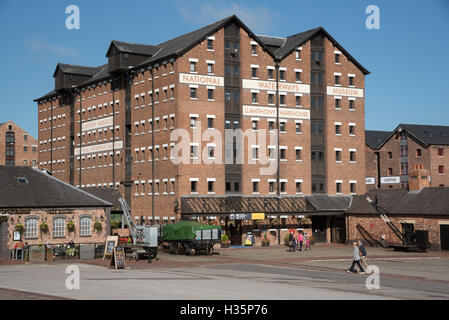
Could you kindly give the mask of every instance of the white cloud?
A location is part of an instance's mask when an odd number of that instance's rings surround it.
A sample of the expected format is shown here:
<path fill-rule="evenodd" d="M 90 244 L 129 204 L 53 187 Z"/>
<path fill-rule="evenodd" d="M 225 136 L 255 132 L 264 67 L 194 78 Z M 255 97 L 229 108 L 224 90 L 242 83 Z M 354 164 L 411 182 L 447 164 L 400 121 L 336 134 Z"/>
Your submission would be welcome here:
<path fill-rule="evenodd" d="M 29 39 L 26 43 L 28 48 L 35 52 L 46 54 L 50 53 L 56 56 L 64 58 L 79 58 L 80 56 L 77 50 L 71 48 L 64 45 L 50 44 L 46 40 L 38 39 Z"/>
<path fill-rule="evenodd" d="M 280 17 L 270 9 L 257 5 L 251 7 L 232 2 L 197 2 L 189 1 L 187 2 L 177 3 L 175 8 L 186 21 L 193 22 L 202 25 L 208 24 L 234 14 L 238 16 L 253 32 L 257 33 L 270 31 L 271 28 L 274 24 L 274 20 Z"/>

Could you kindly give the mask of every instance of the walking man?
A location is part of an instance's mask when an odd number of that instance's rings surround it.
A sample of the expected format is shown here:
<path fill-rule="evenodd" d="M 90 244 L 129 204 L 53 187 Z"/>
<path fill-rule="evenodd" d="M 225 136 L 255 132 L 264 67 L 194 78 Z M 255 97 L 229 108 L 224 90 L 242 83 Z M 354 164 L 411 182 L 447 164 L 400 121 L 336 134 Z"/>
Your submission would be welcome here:
<path fill-rule="evenodd" d="M 365 274 L 364 270 L 361 264 L 360 263 L 360 257 L 358 244 L 355 240 L 353 243 L 353 259 L 352 264 L 350 268 L 347 272 L 350 273 L 354 273 L 356 272 L 355 267 L 356 263 L 360 270 L 359 274 Z"/>
<path fill-rule="evenodd" d="M 363 244 L 362 240 L 358 240 L 359 249 L 360 255 L 360 261 L 362 265 L 365 269 L 365 270 L 368 269 L 368 265 L 366 260 L 367 254 L 366 249 Z"/>

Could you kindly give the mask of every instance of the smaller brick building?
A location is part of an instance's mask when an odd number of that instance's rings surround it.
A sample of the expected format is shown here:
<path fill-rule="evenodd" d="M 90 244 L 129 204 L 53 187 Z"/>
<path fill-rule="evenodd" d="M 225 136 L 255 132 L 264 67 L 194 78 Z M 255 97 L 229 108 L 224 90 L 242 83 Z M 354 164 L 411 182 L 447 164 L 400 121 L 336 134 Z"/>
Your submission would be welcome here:
<path fill-rule="evenodd" d="M 449 176 L 446 171 L 449 167 L 449 126 L 438 126 L 422 125 L 400 124 L 396 129 L 391 132 L 385 131 L 365 131 L 366 186 L 366 189 L 369 190 L 374 188 L 391 189 L 403 188 L 412 190 L 410 183 L 414 176 L 413 169 L 418 168 L 428 173 L 425 174 L 429 187 L 442 187 L 449 186 Z"/>
<path fill-rule="evenodd" d="M 405 189 L 380 189 L 370 190 L 366 195 L 362 195 L 353 196 L 351 206 L 346 211 L 346 223 L 348 240 L 364 239 L 370 245 L 382 245 L 382 235 L 384 235 L 387 243 L 400 245 L 401 241 L 376 212 L 372 206 L 367 202 L 367 196 L 373 200 L 377 199 L 377 205 L 388 211 L 388 215 L 392 222 L 403 232 L 407 229 L 414 231 L 423 230 L 428 232 L 428 240 L 433 250 L 449 250 L 449 188 L 445 187 L 436 188 L 424 188 L 418 191 L 409 191 Z"/>
<path fill-rule="evenodd" d="M 57 179 L 47 174 L 28 167 L 14 167 L 0 166 L 0 176 L 2 180 L 0 187 L 0 214 L 2 218 L 0 222 L 0 256 L 9 257 L 9 252 L 19 240 L 26 242 L 31 246 L 42 244 L 66 244 L 70 242 L 85 244 L 104 243 L 110 229 L 110 212 L 112 204 Z M 74 223 L 74 229 L 70 230 L 68 223 Z M 102 227 L 97 229 L 93 228 L 96 223 Z M 21 225 L 23 230 L 19 231 Z"/>
<path fill-rule="evenodd" d="M 29 166 L 37 168 L 38 152 L 37 140 L 24 130 L 12 121 L 8 121 L 6 122 L 0 123 L 0 166 Z"/>

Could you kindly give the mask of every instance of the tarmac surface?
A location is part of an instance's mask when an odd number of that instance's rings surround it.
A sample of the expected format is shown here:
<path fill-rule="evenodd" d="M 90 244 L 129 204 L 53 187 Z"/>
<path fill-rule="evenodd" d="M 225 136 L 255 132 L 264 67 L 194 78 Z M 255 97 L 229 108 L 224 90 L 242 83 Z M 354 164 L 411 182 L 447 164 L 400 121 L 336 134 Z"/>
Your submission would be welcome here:
<path fill-rule="evenodd" d="M 51 262 L 43 264 L 29 264 L 8 260 L 0 260 L 0 300 L 13 299 L 99 299 L 206 300 L 226 299 L 239 300 L 256 300 L 260 299 L 281 300 L 338 299 L 376 300 L 383 299 L 449 299 L 449 252 L 410 253 L 398 252 L 381 248 L 368 248 L 368 263 L 379 268 L 379 289 L 367 289 L 365 282 L 374 283 L 368 275 L 346 273 L 351 263 L 352 247 L 339 245 L 315 245 L 313 251 L 291 252 L 284 246 L 218 249 L 213 256 L 178 256 L 160 252 L 159 259 L 150 264 L 143 260 L 137 261 L 127 260 L 125 269 L 117 270 L 109 268 L 110 261 L 104 261 L 100 259 L 84 261 L 80 260 Z M 80 289 L 67 289 L 66 282 L 71 275 L 65 272 L 69 265 L 79 266 L 80 276 Z"/>

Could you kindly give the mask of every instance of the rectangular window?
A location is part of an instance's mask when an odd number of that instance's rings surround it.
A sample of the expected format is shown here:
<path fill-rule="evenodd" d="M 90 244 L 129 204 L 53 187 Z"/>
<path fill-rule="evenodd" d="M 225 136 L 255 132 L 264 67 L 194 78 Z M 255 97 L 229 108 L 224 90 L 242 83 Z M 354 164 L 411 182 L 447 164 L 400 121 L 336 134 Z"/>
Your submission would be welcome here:
<path fill-rule="evenodd" d="M 444 149 L 442 148 L 438 148 L 438 156 L 444 156 Z"/>
<path fill-rule="evenodd" d="M 269 191 L 270 193 L 274 193 L 275 192 L 274 187 L 275 189 L 275 182 L 271 181 L 269 183 Z"/>
<path fill-rule="evenodd" d="M 25 239 L 33 239 L 38 237 L 38 229 L 37 227 L 38 223 L 38 219 L 32 218 L 25 220 Z"/>
<path fill-rule="evenodd" d="M 191 193 L 197 192 L 197 181 L 191 181 Z"/>
<path fill-rule="evenodd" d="M 296 193 L 302 193 L 302 182 L 296 182 Z"/>
<path fill-rule="evenodd" d="M 190 98 L 193 99 L 197 98 L 197 88 L 190 88 Z"/>
<path fill-rule="evenodd" d="M 349 86 L 354 86 L 354 77 L 350 76 L 349 79 Z"/>
<path fill-rule="evenodd" d="M 251 46 L 251 52 L 253 55 L 257 55 L 257 45 L 253 44 Z"/>
<path fill-rule="evenodd" d="M 422 155 L 422 149 L 417 149 L 416 151 L 416 155 L 417 157 L 421 157 Z"/>
<path fill-rule="evenodd" d="M 341 161 L 341 151 L 335 151 L 336 162 L 337 161 Z"/>
<path fill-rule="evenodd" d="M 336 193 L 341 193 L 342 191 L 342 183 L 338 182 L 336 184 Z"/>
<path fill-rule="evenodd" d="M 392 159 L 393 157 L 393 156 L 392 152 L 388 152 L 388 159 Z"/>
<path fill-rule="evenodd" d="M 355 136 L 355 126 L 353 125 L 349 125 L 349 135 L 354 136 Z"/>
<path fill-rule="evenodd" d="M 388 168 L 388 175 L 391 176 L 393 175 L 393 169 L 392 168 Z"/>
<path fill-rule="evenodd" d="M 440 165 L 439 167 L 438 165 L 438 173 L 440 174 L 444 174 L 444 166 Z"/>
<path fill-rule="evenodd" d="M 285 105 L 286 103 L 286 97 L 285 95 L 281 95 L 279 96 L 280 100 L 280 104 L 282 105 Z"/>
<path fill-rule="evenodd" d="M 214 98 L 214 90 L 212 89 L 208 89 L 208 100 L 213 100 Z"/>
<path fill-rule="evenodd" d="M 335 56 L 335 63 L 340 63 L 340 54 L 336 53 Z"/>
<path fill-rule="evenodd" d="M 274 79 L 274 74 L 273 69 L 268 69 L 268 79 Z"/>
<path fill-rule="evenodd" d="M 252 129 L 254 130 L 258 130 L 258 120 L 252 120 Z"/>
<path fill-rule="evenodd" d="M 281 160 L 287 160 L 286 149 L 280 149 L 280 156 Z"/>
<path fill-rule="evenodd" d="M 253 193 L 255 193 L 259 192 L 259 182 L 253 182 Z"/>
<path fill-rule="evenodd" d="M 295 125 L 296 129 L 296 133 L 301 133 L 302 131 L 302 127 L 301 123 L 296 123 Z"/>
<path fill-rule="evenodd" d="M 335 84 L 338 85 L 340 84 L 340 76 L 336 75 L 335 76 Z"/>
<path fill-rule="evenodd" d="M 295 98 L 295 102 L 296 106 L 301 106 L 301 96 L 296 96 Z"/>
<path fill-rule="evenodd" d="M 269 131 L 270 131 L 274 130 L 274 121 L 268 121 L 268 127 Z"/>
<path fill-rule="evenodd" d="M 208 181 L 208 192 L 214 192 L 214 181 Z"/>
<path fill-rule="evenodd" d="M 302 150 L 298 149 L 295 150 L 296 160 L 300 161 L 301 159 L 302 161 Z"/>
<path fill-rule="evenodd" d="M 209 50 L 213 50 L 213 41 L 212 39 L 208 39 L 207 42 L 207 49 Z"/>
<path fill-rule="evenodd" d="M 280 70 L 279 73 L 280 80 L 285 80 L 285 71 L 284 70 Z"/>
<path fill-rule="evenodd" d="M 258 94 L 256 93 L 252 93 L 252 103 L 257 103 L 258 101 Z"/>
<path fill-rule="evenodd" d="M 274 104 L 274 95 L 272 94 L 268 94 L 268 103 L 270 104 Z"/>
<path fill-rule="evenodd" d="M 196 62 L 190 62 L 190 72 L 194 72 L 198 71 L 196 69 Z"/>
<path fill-rule="evenodd" d="M 356 193 L 356 183 L 350 183 L 350 193 Z"/>
<path fill-rule="evenodd" d="M 285 193 L 286 191 L 286 182 L 280 182 L 280 190 L 281 188 L 280 192 Z"/>
<path fill-rule="evenodd" d="M 350 160 L 351 162 L 355 162 L 356 160 L 356 155 L 355 151 L 350 151 Z"/>
<path fill-rule="evenodd" d="M 251 68 L 251 75 L 253 78 L 257 77 L 257 68 Z"/>
<path fill-rule="evenodd" d="M 91 236 L 91 218 L 89 217 L 82 217 L 80 220 L 80 236 Z"/>
<path fill-rule="evenodd" d="M 302 81 L 301 80 L 301 72 L 296 72 L 295 75 L 295 80 L 298 82 Z"/>
<path fill-rule="evenodd" d="M 65 219 L 63 218 L 55 218 L 53 224 L 53 237 L 65 237 Z"/>
<path fill-rule="evenodd" d="M 213 72 L 213 64 L 207 64 L 207 72 L 210 74 L 214 73 Z"/>
<path fill-rule="evenodd" d="M 208 128 L 213 128 L 213 124 L 214 120 L 213 118 L 208 118 Z"/>
<path fill-rule="evenodd" d="M 335 134 L 337 135 L 341 135 L 341 125 L 335 125 Z"/>
<path fill-rule="evenodd" d="M 341 107 L 341 99 L 335 99 L 335 109 L 340 109 Z"/>

